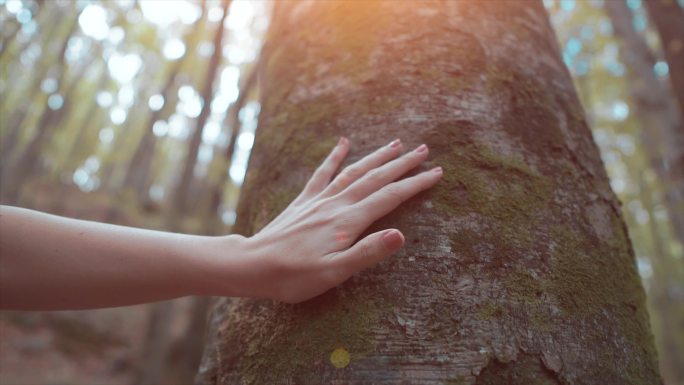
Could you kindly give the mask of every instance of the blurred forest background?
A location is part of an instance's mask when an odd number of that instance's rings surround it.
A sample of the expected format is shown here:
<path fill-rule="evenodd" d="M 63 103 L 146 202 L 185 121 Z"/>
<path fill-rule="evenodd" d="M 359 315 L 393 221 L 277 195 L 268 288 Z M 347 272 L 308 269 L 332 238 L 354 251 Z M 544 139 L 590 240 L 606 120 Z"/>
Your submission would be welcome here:
<path fill-rule="evenodd" d="M 0 0 L 0 202 L 62 215 L 147 228 L 205 234 L 226 234 L 235 220 L 235 208 L 257 125 L 259 109 L 256 69 L 272 2 L 252 0 Z M 615 192 L 622 202 L 640 272 L 644 283 L 663 376 L 667 385 L 684 385 L 684 209 L 682 205 L 684 161 L 682 106 L 683 87 L 673 86 L 674 59 L 682 60 L 684 33 L 662 45 L 662 25 L 667 17 L 684 27 L 684 1 L 664 0 L 680 11 L 657 15 L 651 4 L 637 0 L 543 0 L 556 30 L 565 62 L 573 76 Z M 208 300 L 187 298 L 158 304 L 83 312 L 0 312 L 0 384 L 177 384 L 190 382 L 199 362 Z"/>

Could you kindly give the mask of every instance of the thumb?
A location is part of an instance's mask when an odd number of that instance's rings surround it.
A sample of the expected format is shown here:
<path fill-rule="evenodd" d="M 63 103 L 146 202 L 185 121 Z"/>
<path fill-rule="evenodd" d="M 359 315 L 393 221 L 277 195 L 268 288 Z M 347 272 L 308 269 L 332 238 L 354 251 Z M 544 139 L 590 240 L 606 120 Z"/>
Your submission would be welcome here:
<path fill-rule="evenodd" d="M 398 250 L 403 246 L 405 239 L 401 232 L 396 229 L 390 229 L 370 234 L 346 250 L 338 253 L 333 259 L 333 268 L 341 275 L 339 282 L 343 281 L 356 272 L 373 266 L 385 259 Z"/>

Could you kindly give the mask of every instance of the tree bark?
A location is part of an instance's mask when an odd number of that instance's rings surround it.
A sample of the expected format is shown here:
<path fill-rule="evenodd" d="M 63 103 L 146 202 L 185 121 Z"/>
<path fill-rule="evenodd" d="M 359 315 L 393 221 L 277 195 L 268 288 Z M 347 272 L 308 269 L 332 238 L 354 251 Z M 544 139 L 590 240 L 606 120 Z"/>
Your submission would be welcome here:
<path fill-rule="evenodd" d="M 664 83 L 660 82 L 655 76 L 653 69 L 656 62 L 646 42 L 633 27 L 632 14 L 624 1 L 605 1 L 604 6 L 612 22 L 614 33 L 624 42 L 619 54 L 629 69 L 629 79 L 627 87 L 636 107 L 637 117 L 641 123 L 641 137 L 650 163 L 665 188 L 664 201 L 676 239 L 684 246 L 684 122 L 674 99 Z"/>
<path fill-rule="evenodd" d="M 684 116 L 684 10 L 677 2 L 677 0 L 646 0 L 644 4 L 649 14 L 651 20 L 655 26 L 660 36 L 663 49 L 669 68 L 669 76 L 675 96 L 676 95 L 679 105 L 680 113 Z"/>
<path fill-rule="evenodd" d="M 543 7 L 540 1 L 300 2 L 278 8 L 264 50 L 263 99 L 255 145 L 238 210 L 237 232 L 250 236 L 281 211 L 297 193 L 340 135 L 348 136 L 353 144 L 350 163 L 399 136 L 408 148 L 426 142 L 433 158 L 425 167 L 443 166 L 444 179 L 433 189 L 410 200 L 367 230 L 395 227 L 405 232 L 406 247 L 387 261 L 312 300 L 294 306 L 267 300 L 234 300 L 227 312 L 219 301 L 198 382 L 208 384 L 565 384 L 661 384 L 641 284 L 618 202 L 612 191 Z"/>

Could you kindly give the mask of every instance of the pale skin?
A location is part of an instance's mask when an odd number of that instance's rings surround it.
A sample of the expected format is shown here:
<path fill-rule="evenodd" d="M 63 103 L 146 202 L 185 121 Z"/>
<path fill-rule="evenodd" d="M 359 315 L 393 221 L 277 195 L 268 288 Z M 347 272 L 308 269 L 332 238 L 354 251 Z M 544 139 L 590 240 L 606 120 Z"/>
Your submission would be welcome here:
<path fill-rule="evenodd" d="M 427 146 L 421 146 L 402 155 L 402 142 L 396 140 L 347 167 L 335 176 L 350 149 L 350 142 L 343 137 L 314 173 L 300 194 L 279 216 L 253 236 L 228 235 L 215 237 L 189 235 L 148 230 L 73 219 L 10 206 L 0 206 L 0 309 L 36 310 L 85 309 L 139 304 L 193 295 L 263 298 L 295 303 L 310 299 L 343 282 L 355 273 L 373 266 L 391 255 L 404 245 L 404 237 L 398 229 L 388 229 L 371 234 L 357 241 L 360 234 L 371 224 L 414 195 L 435 185 L 442 176 L 442 169 L 438 167 L 403 179 L 399 178 L 425 161 L 428 155 Z"/>

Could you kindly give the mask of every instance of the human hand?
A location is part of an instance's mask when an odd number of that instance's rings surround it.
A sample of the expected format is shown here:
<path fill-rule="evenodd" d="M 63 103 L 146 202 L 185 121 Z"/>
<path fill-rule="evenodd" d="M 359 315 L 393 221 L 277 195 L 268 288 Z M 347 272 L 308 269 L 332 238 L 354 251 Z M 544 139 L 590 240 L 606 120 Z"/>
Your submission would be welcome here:
<path fill-rule="evenodd" d="M 245 240 L 254 272 L 259 272 L 250 282 L 250 296 L 270 298 L 290 303 L 300 302 L 321 294 L 330 288 L 345 281 L 355 272 L 373 266 L 399 249 L 405 242 L 400 230 L 390 229 L 371 234 L 355 243 L 356 239 L 370 224 L 392 211 L 403 202 L 418 193 L 433 186 L 442 177 L 442 169 L 438 167 L 398 181 L 399 177 L 411 170 L 427 159 L 428 147 L 423 145 L 401 156 L 402 143 L 396 140 L 349 166 L 333 179 L 334 174 L 348 154 L 350 144 L 346 138 L 341 138 L 338 144 L 314 173 L 299 196 L 277 217 L 255 235 Z"/>

